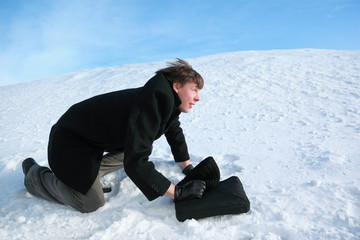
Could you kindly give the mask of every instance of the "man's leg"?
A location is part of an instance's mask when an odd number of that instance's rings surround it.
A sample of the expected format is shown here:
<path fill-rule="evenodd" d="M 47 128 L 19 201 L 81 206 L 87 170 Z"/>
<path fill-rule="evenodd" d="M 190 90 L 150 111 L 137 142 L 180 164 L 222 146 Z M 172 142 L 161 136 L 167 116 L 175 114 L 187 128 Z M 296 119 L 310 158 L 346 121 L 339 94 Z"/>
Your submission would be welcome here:
<path fill-rule="evenodd" d="M 99 171 L 99 176 L 101 177 L 107 174 L 112 172 L 123 168 L 124 166 L 123 162 L 124 158 L 124 152 L 112 152 L 103 156 L 101 164 Z"/>
<path fill-rule="evenodd" d="M 74 190 L 63 183 L 56 177 L 50 169 L 46 167 L 42 167 L 36 164 L 31 167 L 25 177 L 24 183 L 27 189 L 30 193 L 34 195 L 50 201 L 70 206 L 83 213 L 95 211 L 105 203 L 104 197 L 99 179 L 99 177 L 95 180 L 89 191 L 84 195 Z"/>
<path fill-rule="evenodd" d="M 54 202 L 70 206 L 81 212 L 92 212 L 103 206 L 105 202 L 102 188 L 99 178 L 109 173 L 117 170 L 123 168 L 123 164 L 124 152 L 117 152 L 115 153 L 108 153 L 103 157 L 98 176 L 89 190 L 85 195 L 80 193 L 61 182 L 48 167 L 42 167 L 37 164 L 31 167 L 25 177 L 24 183 L 28 191 L 32 194 L 41 198 Z"/>

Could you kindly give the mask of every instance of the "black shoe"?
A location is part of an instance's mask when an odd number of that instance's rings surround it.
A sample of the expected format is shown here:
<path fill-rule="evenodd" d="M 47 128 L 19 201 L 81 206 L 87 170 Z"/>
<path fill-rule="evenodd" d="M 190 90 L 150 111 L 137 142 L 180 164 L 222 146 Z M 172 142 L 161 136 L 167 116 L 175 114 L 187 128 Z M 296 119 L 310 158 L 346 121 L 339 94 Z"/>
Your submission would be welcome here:
<path fill-rule="evenodd" d="M 103 193 L 108 193 L 112 191 L 111 187 L 104 187 L 103 189 L 102 187 Z"/>
<path fill-rule="evenodd" d="M 24 160 L 22 164 L 23 173 L 26 175 L 31 167 L 36 164 L 37 164 L 35 160 L 32 158 L 28 158 Z"/>

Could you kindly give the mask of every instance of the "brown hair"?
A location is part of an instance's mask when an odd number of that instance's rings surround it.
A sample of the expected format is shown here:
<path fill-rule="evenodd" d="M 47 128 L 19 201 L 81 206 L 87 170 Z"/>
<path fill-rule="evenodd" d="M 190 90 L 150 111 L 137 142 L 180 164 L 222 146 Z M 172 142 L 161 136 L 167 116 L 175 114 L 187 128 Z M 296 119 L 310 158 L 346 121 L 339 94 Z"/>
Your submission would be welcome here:
<path fill-rule="evenodd" d="M 158 70 L 156 73 L 160 73 L 164 74 L 165 78 L 171 82 L 177 82 L 181 85 L 182 85 L 188 82 L 193 82 L 198 85 L 196 86 L 200 89 L 202 89 L 204 85 L 204 81 L 201 75 L 192 68 L 192 67 L 187 61 L 177 58 L 177 62 L 169 62 L 168 65 L 170 65 L 166 68 Z"/>

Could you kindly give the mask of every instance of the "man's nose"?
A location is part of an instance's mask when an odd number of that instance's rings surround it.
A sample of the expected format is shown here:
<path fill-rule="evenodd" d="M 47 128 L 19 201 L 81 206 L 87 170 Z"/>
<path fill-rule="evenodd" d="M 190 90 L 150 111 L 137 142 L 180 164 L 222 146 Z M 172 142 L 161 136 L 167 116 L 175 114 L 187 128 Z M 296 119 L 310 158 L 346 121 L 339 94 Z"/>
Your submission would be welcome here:
<path fill-rule="evenodd" d="M 200 98 L 198 93 L 197 93 L 194 99 L 196 102 L 201 100 L 200 99 Z"/>

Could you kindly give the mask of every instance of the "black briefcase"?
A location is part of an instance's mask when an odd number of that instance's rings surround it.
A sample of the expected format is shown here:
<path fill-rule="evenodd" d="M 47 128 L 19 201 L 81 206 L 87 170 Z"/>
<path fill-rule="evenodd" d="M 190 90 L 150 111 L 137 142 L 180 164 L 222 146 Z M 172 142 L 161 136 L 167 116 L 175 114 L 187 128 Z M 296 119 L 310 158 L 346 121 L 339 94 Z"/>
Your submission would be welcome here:
<path fill-rule="evenodd" d="M 199 219 L 214 216 L 232 214 L 239 214 L 248 212 L 250 209 L 250 203 L 239 178 L 235 176 L 233 176 L 223 181 L 220 181 L 218 186 L 214 188 L 209 191 L 206 191 L 201 199 L 192 199 L 181 201 L 175 202 L 176 217 L 179 221 L 183 222 L 187 219 Z"/>

